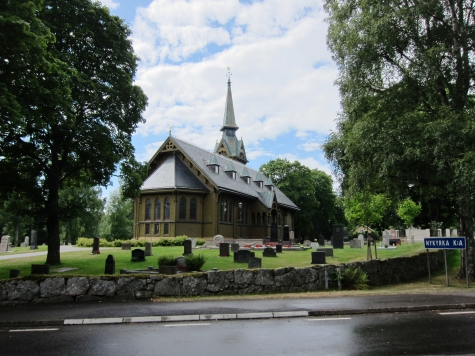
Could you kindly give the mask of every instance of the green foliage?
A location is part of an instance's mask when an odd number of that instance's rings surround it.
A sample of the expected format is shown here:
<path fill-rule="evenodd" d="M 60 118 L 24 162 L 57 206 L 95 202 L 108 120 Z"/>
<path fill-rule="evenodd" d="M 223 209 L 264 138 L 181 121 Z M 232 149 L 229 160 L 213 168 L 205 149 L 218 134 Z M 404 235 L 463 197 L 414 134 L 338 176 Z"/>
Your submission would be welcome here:
<path fill-rule="evenodd" d="M 381 221 L 386 211 L 390 205 L 390 200 L 385 195 L 381 194 L 376 195 L 365 193 L 359 193 L 352 196 L 345 201 L 345 216 L 350 223 L 354 228 L 358 225 L 365 225 L 370 226 Z"/>
<path fill-rule="evenodd" d="M 158 258 L 158 266 L 175 266 L 176 264 L 176 257 L 175 257 L 172 255 L 163 255 Z"/>
<path fill-rule="evenodd" d="M 187 271 L 200 271 L 201 269 L 208 259 L 208 257 L 206 257 L 202 254 L 192 254 L 185 256 L 185 259 Z"/>
<path fill-rule="evenodd" d="M 203 239 L 199 238 L 196 240 L 196 245 L 199 246 L 205 245 L 206 243 L 207 242 Z"/>
<path fill-rule="evenodd" d="M 352 268 L 354 267 L 344 268 L 341 274 L 341 283 L 343 289 L 350 289 L 363 290 L 368 288 L 368 282 L 369 280 L 367 274 L 360 267 Z"/>
<path fill-rule="evenodd" d="M 189 238 L 185 235 L 180 235 L 182 236 L 177 236 L 174 238 L 162 238 L 157 242 L 157 246 L 183 246 L 185 240 Z"/>
<path fill-rule="evenodd" d="M 420 213 L 422 208 L 420 203 L 416 204 L 412 199 L 408 198 L 407 198 L 398 205 L 397 214 L 403 221 L 406 226 L 411 226 L 414 224 L 414 220 Z"/>
<path fill-rule="evenodd" d="M 103 218 L 100 225 L 100 235 L 105 237 L 108 241 L 119 240 L 130 240 L 133 236 L 133 215 L 134 211 L 133 202 L 130 198 L 122 199 L 121 196 L 120 189 L 110 193 Z"/>

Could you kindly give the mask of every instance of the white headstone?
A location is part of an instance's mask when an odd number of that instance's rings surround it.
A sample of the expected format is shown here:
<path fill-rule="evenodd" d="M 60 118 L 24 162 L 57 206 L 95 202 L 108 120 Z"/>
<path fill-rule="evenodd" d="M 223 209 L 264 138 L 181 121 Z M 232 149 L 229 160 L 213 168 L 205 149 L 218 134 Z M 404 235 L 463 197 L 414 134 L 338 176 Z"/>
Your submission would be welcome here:
<path fill-rule="evenodd" d="M 0 252 L 7 252 L 9 250 L 10 236 L 6 235 L 2 236 L 0 244 Z"/>
<path fill-rule="evenodd" d="M 458 236 L 458 232 L 457 229 L 453 229 L 455 230 L 452 230 L 452 236 L 457 237 Z"/>
<path fill-rule="evenodd" d="M 192 248 L 195 248 L 197 243 L 197 240 L 194 238 L 191 239 L 192 243 Z"/>
<path fill-rule="evenodd" d="M 451 236 L 450 233 L 450 229 L 446 229 L 445 234 L 446 237 L 450 237 Z"/>
<path fill-rule="evenodd" d="M 359 234 L 358 237 L 358 239 L 360 242 L 361 247 L 365 246 L 364 245 L 364 236 L 361 234 Z"/>
<path fill-rule="evenodd" d="M 318 242 L 311 242 L 311 248 L 317 250 L 318 246 L 319 246 Z"/>
<path fill-rule="evenodd" d="M 389 239 L 391 238 L 390 231 L 386 231 L 388 230 L 384 231 L 383 238 L 383 246 L 389 246 Z M 393 231 L 395 230 L 390 230 Z"/>
<path fill-rule="evenodd" d="M 213 238 L 213 242 L 215 245 L 219 245 L 219 244 L 224 242 L 224 237 L 221 235 L 215 235 Z"/>
<path fill-rule="evenodd" d="M 441 229 L 437 229 L 437 237 L 442 237 L 442 230 Z"/>
<path fill-rule="evenodd" d="M 27 236 L 25 236 L 24 241 L 25 246 L 28 247 L 29 245 L 29 237 Z"/>

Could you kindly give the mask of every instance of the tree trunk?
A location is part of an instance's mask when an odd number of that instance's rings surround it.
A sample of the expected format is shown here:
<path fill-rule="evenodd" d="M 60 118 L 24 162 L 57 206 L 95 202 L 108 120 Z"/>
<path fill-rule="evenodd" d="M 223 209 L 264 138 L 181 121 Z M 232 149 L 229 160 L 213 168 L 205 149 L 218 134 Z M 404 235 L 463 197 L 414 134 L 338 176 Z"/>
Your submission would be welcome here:
<path fill-rule="evenodd" d="M 466 239 L 466 250 L 461 253 L 461 264 L 460 269 L 457 276 L 458 279 L 466 278 L 466 258 L 468 262 L 468 275 L 471 280 L 475 279 L 474 259 L 475 249 L 474 251 L 475 244 L 473 241 L 473 227 L 472 210 L 470 206 L 459 207 L 459 214 L 461 231 L 460 236 L 464 236 Z"/>
<path fill-rule="evenodd" d="M 19 236 L 19 224 L 18 221 L 15 225 L 15 237 L 14 246 L 17 247 L 19 246 L 18 242 Z"/>
<path fill-rule="evenodd" d="M 59 216 L 59 168 L 57 159 L 53 154 L 53 157 L 50 172 L 47 177 L 48 181 L 48 195 L 46 203 L 46 223 L 48 247 L 48 251 L 46 263 L 50 265 L 57 265 L 61 263 L 60 258 L 60 231 L 59 227 L 60 223 Z"/>

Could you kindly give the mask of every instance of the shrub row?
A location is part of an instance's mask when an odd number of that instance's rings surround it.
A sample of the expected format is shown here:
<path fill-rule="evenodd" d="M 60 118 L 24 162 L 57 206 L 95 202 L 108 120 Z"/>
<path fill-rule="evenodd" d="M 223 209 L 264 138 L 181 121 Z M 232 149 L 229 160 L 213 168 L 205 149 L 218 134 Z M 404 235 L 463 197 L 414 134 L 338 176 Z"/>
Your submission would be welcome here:
<path fill-rule="evenodd" d="M 100 238 L 100 247 L 121 247 L 123 243 L 130 243 L 132 247 L 144 247 L 146 242 L 150 242 L 145 240 L 120 240 L 108 241 L 104 238 Z M 162 238 L 158 240 L 151 242 L 153 246 L 183 246 L 184 241 L 189 237 L 184 235 L 173 238 Z M 93 247 L 93 238 L 88 238 L 80 237 L 77 241 L 76 246 L 81 247 Z M 204 245 L 206 241 L 203 239 L 197 239 L 197 246 Z"/>

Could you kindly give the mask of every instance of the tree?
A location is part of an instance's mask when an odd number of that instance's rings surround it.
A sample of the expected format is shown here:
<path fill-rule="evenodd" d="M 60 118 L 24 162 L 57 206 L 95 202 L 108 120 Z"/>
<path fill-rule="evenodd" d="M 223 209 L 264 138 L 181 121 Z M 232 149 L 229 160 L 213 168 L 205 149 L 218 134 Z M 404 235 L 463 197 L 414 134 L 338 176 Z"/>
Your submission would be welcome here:
<path fill-rule="evenodd" d="M 473 1 L 429 0 L 421 2 L 389 0 L 326 0 L 324 7 L 329 15 L 328 45 L 339 68 L 338 83 L 341 95 L 342 109 L 336 132 L 327 141 L 324 148 L 328 159 L 333 163 L 338 174 L 342 176 L 344 189 L 356 191 L 365 186 L 375 193 L 385 192 L 396 200 L 409 195 L 408 185 L 419 195 L 449 201 L 456 209 L 462 233 L 467 237 L 469 274 L 475 276 L 474 261 L 473 224 L 475 177 L 472 173 L 475 167 L 474 78 L 473 48 L 475 43 L 474 5 Z M 465 273 L 463 266 L 460 274 Z"/>
<path fill-rule="evenodd" d="M 81 182 L 90 186 L 107 184 L 119 163 L 126 167 L 134 166 L 134 151 L 131 141 L 131 136 L 139 123 L 143 121 L 142 115 L 147 99 L 140 88 L 133 83 L 138 61 L 129 39 L 130 31 L 126 24 L 119 18 L 110 14 L 107 8 L 89 0 L 47 0 L 30 2 L 20 1 L 25 11 L 18 14 L 17 2 L 2 2 L 2 15 L 17 20 L 19 30 L 3 41 L 17 50 L 17 56 L 10 55 L 9 49 L 2 49 L 0 83 L 4 83 L 1 96 L 14 102 L 1 112 L 0 123 L 0 179 L 8 183 L 9 189 L 17 191 L 33 190 L 43 206 L 48 237 L 48 253 L 46 263 L 53 265 L 60 263 L 60 218 L 59 191 L 65 182 Z M 19 71 L 19 60 L 24 69 Z M 3 24 L 7 29 L 14 25 Z"/>
<path fill-rule="evenodd" d="M 100 236 L 103 237 L 109 241 L 118 240 L 130 240 L 133 236 L 133 203 L 132 199 L 124 198 L 122 197 L 121 188 L 111 193 L 108 199 L 105 211 L 100 227 Z"/>
<path fill-rule="evenodd" d="M 413 199 L 407 198 L 398 204 L 397 214 L 401 219 L 407 227 L 411 226 L 414 224 L 414 220 L 420 213 L 422 209 L 421 204 L 417 204 L 412 200 Z"/>

